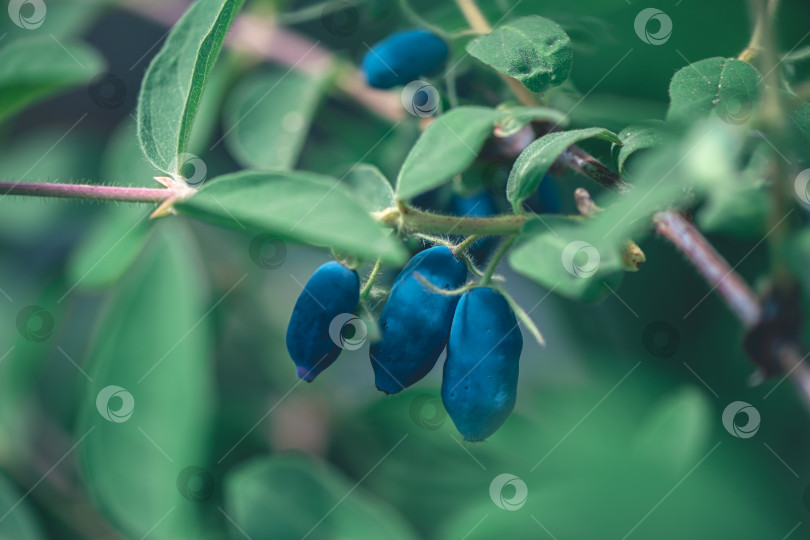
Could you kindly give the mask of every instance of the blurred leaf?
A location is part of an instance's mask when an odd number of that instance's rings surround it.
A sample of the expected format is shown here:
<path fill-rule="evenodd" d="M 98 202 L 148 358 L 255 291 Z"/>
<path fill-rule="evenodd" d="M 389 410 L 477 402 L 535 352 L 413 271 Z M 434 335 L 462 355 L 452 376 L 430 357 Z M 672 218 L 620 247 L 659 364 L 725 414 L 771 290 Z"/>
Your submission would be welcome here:
<path fill-rule="evenodd" d="M 307 458 L 296 456 L 287 456 L 261 459 L 242 466 L 230 474 L 226 481 L 226 507 L 228 515 L 240 530 L 232 534 L 234 538 L 244 535 L 255 540 L 283 538 L 299 538 L 326 539 L 349 538 L 357 540 L 386 538 L 397 539 L 411 539 L 416 538 L 401 517 L 380 501 L 376 500 L 336 470 Z"/>
<path fill-rule="evenodd" d="M 571 68 L 573 53 L 570 39 L 563 29 L 553 21 L 535 15 L 513 20 L 497 26 L 490 33 L 479 37 L 467 45 L 467 50 L 471 55 L 500 72 L 518 80 L 533 92 L 544 92 L 551 87 L 560 85 L 567 79 Z"/>
<path fill-rule="evenodd" d="M 88 234 L 84 236 L 70 258 L 67 269 L 67 277 L 70 282 L 85 288 L 96 289 L 106 288 L 118 281 L 135 261 L 146 243 L 153 224 L 149 217 L 150 210 L 148 205 L 119 205 L 106 207 L 96 221 Z M 158 186 L 152 177 L 161 174 L 144 157 L 137 144 L 136 127 L 133 122 L 124 122 L 113 136 L 103 158 L 102 178 L 115 183 L 148 187 Z"/>
<path fill-rule="evenodd" d="M 610 292 L 607 286 L 614 288 L 621 279 L 622 261 L 618 247 L 613 240 L 606 241 L 602 235 L 604 231 L 573 221 L 566 217 L 550 215 L 527 223 L 509 257 L 510 266 L 516 271 L 532 279 L 558 294 L 584 301 L 593 301 Z"/>
<path fill-rule="evenodd" d="M 629 126 L 625 128 L 618 134 L 618 138 L 622 141 L 617 160 L 617 165 L 621 174 L 624 175 L 626 171 L 624 166 L 627 159 L 633 154 L 639 150 L 653 148 L 663 143 L 666 139 L 666 135 L 663 122 L 656 121 L 645 124 Z"/>
<path fill-rule="evenodd" d="M 412 148 L 400 170 L 396 188 L 397 195 L 403 199 L 409 199 L 442 184 L 446 180 L 466 169 L 474 160 L 484 143 L 491 135 L 496 125 L 507 120 L 513 121 L 516 114 L 523 122 L 530 119 L 556 121 L 561 120 L 559 112 L 548 108 L 536 107 L 517 108 L 514 113 L 507 109 L 491 109 L 475 106 L 455 108 L 439 117 L 428 126 Z"/>
<path fill-rule="evenodd" d="M 229 96 L 223 113 L 227 144 L 236 159 L 243 167 L 258 169 L 290 169 L 295 166 L 324 88 L 324 77 L 315 77 L 299 71 L 275 68 L 271 70 L 253 74 L 238 83 Z"/>
<path fill-rule="evenodd" d="M 359 164 L 350 170 L 342 181 L 352 190 L 358 200 L 368 212 L 378 212 L 395 205 L 395 196 L 389 182 L 376 167 L 366 164 Z"/>
<path fill-rule="evenodd" d="M 178 473 L 187 467 L 200 465 L 206 459 L 212 402 L 211 357 L 211 337 L 205 316 L 210 303 L 200 263 L 178 223 L 171 227 L 156 229 L 146 253 L 118 289 L 102 320 L 92 352 L 89 373 L 91 380 L 77 436 L 87 483 L 97 503 L 127 537 L 163 539 L 199 537 L 198 505 L 184 498 L 178 485 Z"/>
<path fill-rule="evenodd" d="M 335 180 L 328 177 L 306 172 L 260 172 L 246 171 L 220 177 L 207 183 L 193 197 L 175 206 L 179 212 L 224 226 L 235 228 L 250 227 L 285 238 L 318 246 L 331 248 L 371 259 L 378 257 L 391 264 L 403 263 L 407 254 L 399 242 L 371 217 L 355 197 Z"/>
<path fill-rule="evenodd" d="M 665 397 L 649 412 L 641 425 L 634 441 L 634 451 L 640 460 L 648 460 L 677 472 L 684 473 L 709 450 L 709 438 L 712 431 L 712 407 L 704 393 L 692 387 L 680 389 L 677 393 Z"/>
<path fill-rule="evenodd" d="M 681 69 L 673 76 L 669 90 L 671 101 L 666 120 L 677 122 L 689 122 L 708 115 L 713 111 L 724 121 L 734 124 L 740 124 L 747 120 L 758 99 L 761 77 L 758 71 L 750 63 L 734 59 L 716 57 L 695 62 Z"/>
<path fill-rule="evenodd" d="M 810 103 L 802 103 L 792 109 L 789 113 L 789 117 L 797 129 L 804 139 L 805 145 L 810 145 Z"/>
<path fill-rule="evenodd" d="M 171 30 L 162 48 L 149 65 L 143 80 L 138 102 L 138 136 L 145 155 L 157 168 L 172 175 L 179 175 L 182 161 L 177 158 L 185 152 L 205 82 L 215 62 L 227 32 L 244 0 L 196 0 Z"/>
<path fill-rule="evenodd" d="M 616 144 L 621 144 L 619 138 L 613 133 L 606 129 L 594 127 L 583 129 L 550 133 L 538 139 L 531 144 L 520 154 L 513 167 L 507 183 L 507 197 L 516 212 L 521 210 L 522 203 L 535 191 L 553 163 L 568 147 L 583 140 L 591 138 L 598 138 L 610 141 Z"/>
<path fill-rule="evenodd" d="M 18 490 L 4 474 L 0 474 L 0 514 L 3 518 L 0 522 L 0 538 L 11 540 L 37 540 L 46 538 L 36 520 L 34 513 L 25 499 L 25 495 Z"/>
<path fill-rule="evenodd" d="M 101 56 L 89 46 L 80 43 L 66 42 L 58 42 L 50 38 L 35 37 L 16 40 L 0 48 L 0 122 L 30 104 L 72 87 L 89 82 L 103 67 L 104 62 Z"/>

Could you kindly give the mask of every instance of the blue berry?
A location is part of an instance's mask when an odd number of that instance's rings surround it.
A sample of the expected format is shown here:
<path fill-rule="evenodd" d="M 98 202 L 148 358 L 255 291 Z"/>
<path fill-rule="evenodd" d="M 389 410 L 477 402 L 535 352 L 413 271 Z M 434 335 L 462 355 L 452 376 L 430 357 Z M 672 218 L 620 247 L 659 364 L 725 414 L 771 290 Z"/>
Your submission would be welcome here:
<path fill-rule="evenodd" d="M 434 366 L 446 344 L 455 308 L 459 297 L 443 295 L 429 289 L 417 279 L 416 272 L 437 288 L 448 290 L 459 288 L 466 282 L 467 272 L 466 264 L 456 258 L 446 246 L 437 246 L 421 252 L 414 256 L 396 278 L 380 319 L 381 340 L 370 347 L 370 356 L 377 388 L 388 394 L 394 394 L 422 379 Z"/>
<path fill-rule="evenodd" d="M 404 85 L 426 74 L 436 71 L 445 61 L 449 52 L 448 46 L 443 39 L 425 30 L 412 30 L 395 33 L 375 45 L 366 54 L 363 59 L 361 68 L 369 85 L 375 88 L 387 89 L 400 85 Z"/>
<path fill-rule="evenodd" d="M 505 421 L 513 409 L 516 399 L 520 355 L 522 350 L 523 340 L 513 312 L 506 300 L 501 294 L 490 288 L 475 288 L 465 293 L 459 302 L 454 316 L 448 343 L 441 392 L 443 404 L 458 430 L 466 441 L 482 441 L 494 433 Z"/>
<path fill-rule="evenodd" d="M 295 305 L 286 334 L 286 343 L 288 351 L 297 367 L 297 376 L 305 381 L 310 382 L 337 359 L 341 351 L 340 337 L 330 336 L 330 326 L 335 318 L 342 314 L 353 314 L 358 305 L 360 284 L 358 274 L 337 262 L 332 261 L 319 267 L 307 282 Z"/>

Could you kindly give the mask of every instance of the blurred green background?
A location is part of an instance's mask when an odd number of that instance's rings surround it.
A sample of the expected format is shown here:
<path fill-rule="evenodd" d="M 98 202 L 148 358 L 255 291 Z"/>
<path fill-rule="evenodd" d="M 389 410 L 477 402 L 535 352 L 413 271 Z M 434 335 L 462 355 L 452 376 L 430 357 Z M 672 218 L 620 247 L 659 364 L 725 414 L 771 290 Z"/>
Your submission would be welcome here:
<path fill-rule="evenodd" d="M 503 428 L 483 444 L 461 443 L 439 400 L 440 368 L 410 390 L 389 398 L 375 390 L 366 348 L 344 352 L 339 361 L 312 385 L 299 382 L 284 346 L 284 332 L 301 285 L 330 253 L 177 218 L 150 222 L 146 206 L 23 199 L 0 197 L 0 458 L 0 538 L 253 538 L 360 538 L 753 539 L 810 537 L 810 417 L 789 381 L 749 386 L 753 366 L 742 351 L 740 326 L 706 285 L 676 251 L 655 237 L 642 243 L 648 262 L 613 294 L 595 304 L 579 304 L 554 295 L 503 268 L 509 289 L 542 330 L 549 345 L 541 350 L 525 333 L 517 408 Z M 17 46 L 13 57 L 32 69 L 31 87 L 50 81 L 49 97 L 0 123 L 0 180 L 68 181 L 157 187 L 135 140 L 133 116 L 141 77 L 168 29 L 155 19 L 176 20 L 185 2 L 102 2 L 67 0 L 49 3 L 41 26 L 26 30 L 0 15 L 0 49 Z M 420 129 L 415 117 L 395 124 L 370 112 L 351 94 L 335 89 L 335 73 L 306 74 L 225 48 L 206 89 L 189 151 L 203 158 L 208 177 L 250 166 L 283 166 L 339 175 L 361 159 L 393 178 Z M 633 31 L 633 18 L 648 2 L 493 0 L 481 3 L 491 20 L 536 13 L 560 22 L 575 42 L 572 82 L 559 97 L 561 103 L 585 97 L 572 113 L 572 127 L 601 126 L 617 131 L 640 120 L 664 118 L 670 76 L 689 62 L 714 56 L 735 56 L 749 40 L 747 4 L 737 0 L 657 2 L 673 20 L 673 36 L 662 46 L 645 45 Z M 394 30 L 413 26 L 392 1 L 339 2 L 337 23 L 318 2 L 253 0 L 243 10 L 285 26 L 348 64 L 357 64 L 368 46 Z M 751 284 L 767 270 L 767 250 L 753 238 L 714 235 L 713 243 Z M 486 71 L 467 57 L 458 68 L 461 102 L 508 95 Z M 810 5 L 785 0 L 778 22 L 780 47 L 788 51 L 807 36 Z M 723 426 L 721 414 L 734 401 L 748 402 L 760 413 L 761 425 L 751 438 L 736 437 Z M 453 1 L 412 1 L 419 16 L 452 32 L 466 26 Z M 600 189 L 579 176 L 555 179 L 570 210 L 573 188 Z M 130 417 L 115 417 L 129 394 L 135 403 Z M 263 91 L 278 83 L 278 93 L 250 108 Z M 788 76 L 801 80 L 807 75 L 799 64 Z M 98 392 L 108 390 L 109 403 L 97 403 Z"/>

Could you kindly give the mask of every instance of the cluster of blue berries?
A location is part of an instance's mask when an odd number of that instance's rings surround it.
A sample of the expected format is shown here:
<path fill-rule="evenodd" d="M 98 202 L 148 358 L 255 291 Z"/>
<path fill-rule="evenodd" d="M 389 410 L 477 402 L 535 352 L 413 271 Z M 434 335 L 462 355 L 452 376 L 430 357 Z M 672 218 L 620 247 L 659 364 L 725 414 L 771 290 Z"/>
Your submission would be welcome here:
<path fill-rule="evenodd" d="M 495 432 L 512 412 L 516 398 L 519 360 L 523 343 L 514 314 L 506 299 L 491 287 L 476 287 L 459 294 L 440 293 L 461 288 L 467 280 L 467 266 L 445 246 L 436 246 L 416 254 L 396 277 L 379 320 L 381 338 L 370 345 L 370 358 L 377 388 L 387 394 L 395 394 L 419 381 L 433 369 L 443 350 L 447 350 L 441 390 L 442 402 L 457 428 L 466 441 L 481 441 Z M 334 336 L 329 327 L 335 319 L 358 308 L 360 284 L 357 273 L 335 261 L 320 267 L 308 281 L 294 308 L 287 333 L 287 346 L 300 378 L 310 382 L 337 358 L 341 351 L 341 339 Z"/>

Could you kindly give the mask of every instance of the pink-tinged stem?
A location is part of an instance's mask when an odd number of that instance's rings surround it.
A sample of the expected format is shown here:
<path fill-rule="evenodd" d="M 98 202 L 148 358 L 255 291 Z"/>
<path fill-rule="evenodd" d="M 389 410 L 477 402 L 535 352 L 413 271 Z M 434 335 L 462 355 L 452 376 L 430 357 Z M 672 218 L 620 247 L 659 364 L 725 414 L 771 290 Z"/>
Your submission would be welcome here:
<path fill-rule="evenodd" d="M 26 183 L 0 182 L 0 198 L 7 195 L 84 199 L 144 203 L 159 203 L 177 195 L 173 190 L 162 188 L 145 188 L 90 185 L 46 183 Z"/>
<path fill-rule="evenodd" d="M 730 308 L 746 327 L 750 328 L 761 320 L 761 307 L 757 296 L 719 253 L 711 245 L 701 233 L 679 213 L 675 211 L 665 211 L 655 214 L 654 219 L 657 233 L 666 238 L 685 255 L 714 290 L 722 296 Z"/>

